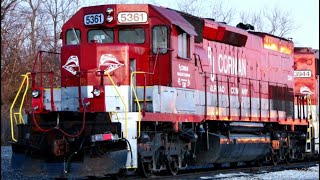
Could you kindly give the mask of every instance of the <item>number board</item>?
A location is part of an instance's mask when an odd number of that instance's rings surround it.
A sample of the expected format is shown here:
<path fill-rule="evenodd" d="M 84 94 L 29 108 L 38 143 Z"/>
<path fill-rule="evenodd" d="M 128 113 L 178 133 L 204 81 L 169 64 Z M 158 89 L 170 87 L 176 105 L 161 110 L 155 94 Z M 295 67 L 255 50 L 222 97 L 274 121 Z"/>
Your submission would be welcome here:
<path fill-rule="evenodd" d="M 299 71 L 294 71 L 294 77 L 304 78 L 308 78 L 311 77 L 312 74 L 310 70 L 297 70 Z"/>
<path fill-rule="evenodd" d="M 84 24 L 87 25 L 92 25 L 103 24 L 104 20 L 104 15 L 101 13 L 97 13 L 99 14 L 89 14 L 84 16 Z"/>
<path fill-rule="evenodd" d="M 118 22 L 121 23 L 143 23 L 147 22 L 148 18 L 148 14 L 145 12 L 120 12 L 118 15 Z"/>

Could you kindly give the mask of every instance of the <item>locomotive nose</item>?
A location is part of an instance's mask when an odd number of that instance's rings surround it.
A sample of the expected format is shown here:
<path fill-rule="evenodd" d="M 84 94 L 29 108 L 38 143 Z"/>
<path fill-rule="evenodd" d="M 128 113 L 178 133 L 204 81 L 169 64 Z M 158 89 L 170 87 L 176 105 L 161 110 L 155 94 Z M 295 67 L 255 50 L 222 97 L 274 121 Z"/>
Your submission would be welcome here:
<path fill-rule="evenodd" d="M 125 45 L 108 45 L 96 43 L 86 44 L 77 46 L 65 47 L 62 48 L 62 68 L 61 72 L 62 80 L 61 82 L 63 87 L 74 86 L 79 86 L 79 77 L 80 79 L 81 86 L 98 86 L 110 84 L 110 82 L 104 77 L 101 78 L 101 75 L 107 76 L 106 72 L 111 73 L 114 79 L 117 84 L 129 84 L 129 68 L 126 68 L 128 64 L 129 59 L 128 54 L 129 47 Z M 105 73 L 101 74 L 102 70 Z M 79 53 L 81 52 L 87 52 L 85 53 Z"/>

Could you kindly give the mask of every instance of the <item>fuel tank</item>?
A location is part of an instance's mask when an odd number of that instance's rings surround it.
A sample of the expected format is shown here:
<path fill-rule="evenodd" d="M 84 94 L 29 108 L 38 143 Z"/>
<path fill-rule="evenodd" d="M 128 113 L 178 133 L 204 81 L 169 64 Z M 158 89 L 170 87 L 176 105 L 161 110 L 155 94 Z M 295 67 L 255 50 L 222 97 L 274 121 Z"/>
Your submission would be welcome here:
<path fill-rule="evenodd" d="M 255 160 L 263 157 L 269 152 L 270 140 L 270 135 L 239 134 L 232 134 L 228 137 L 223 135 L 213 133 L 203 134 L 199 139 L 201 146 L 196 153 L 196 158 L 197 156 L 196 163 L 221 163 L 242 162 Z"/>

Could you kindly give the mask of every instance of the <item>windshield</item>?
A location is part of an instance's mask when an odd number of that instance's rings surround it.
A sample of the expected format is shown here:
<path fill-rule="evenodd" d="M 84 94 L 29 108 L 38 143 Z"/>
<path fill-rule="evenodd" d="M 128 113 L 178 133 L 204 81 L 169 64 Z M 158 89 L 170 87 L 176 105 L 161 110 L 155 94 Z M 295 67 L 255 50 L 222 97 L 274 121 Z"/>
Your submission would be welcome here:
<path fill-rule="evenodd" d="M 66 36 L 66 44 L 69 45 L 74 45 L 79 44 L 81 39 L 79 38 L 81 37 L 80 34 L 80 30 L 76 29 L 69 29 L 68 31 L 67 29 Z"/>
<path fill-rule="evenodd" d="M 95 30 L 89 30 L 88 33 L 88 42 L 94 42 L 92 41 L 99 43 L 113 43 L 114 41 L 114 33 L 112 29 L 97 29 Z"/>
<path fill-rule="evenodd" d="M 140 28 L 134 28 L 132 29 L 121 29 L 119 32 L 119 42 L 122 43 L 132 43 L 141 44 L 145 42 L 145 33 L 144 29 Z"/>

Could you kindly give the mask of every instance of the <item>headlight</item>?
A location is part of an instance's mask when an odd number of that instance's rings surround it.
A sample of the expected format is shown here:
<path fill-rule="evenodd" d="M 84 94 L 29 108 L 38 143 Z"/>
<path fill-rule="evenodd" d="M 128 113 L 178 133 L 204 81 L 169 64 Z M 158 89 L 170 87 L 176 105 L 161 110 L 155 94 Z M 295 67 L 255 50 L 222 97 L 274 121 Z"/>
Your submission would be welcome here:
<path fill-rule="evenodd" d="M 113 17 L 109 15 L 107 17 L 107 22 L 111 22 L 113 19 Z"/>
<path fill-rule="evenodd" d="M 109 7 L 109 9 L 108 7 L 106 11 L 109 15 L 110 14 L 113 12 L 113 9 Z"/>
<path fill-rule="evenodd" d="M 94 89 L 93 92 L 94 96 L 99 96 L 101 92 L 100 89 Z"/>
<path fill-rule="evenodd" d="M 40 93 L 40 91 L 38 90 L 33 90 L 32 93 L 33 98 L 35 98 L 39 97 Z"/>

